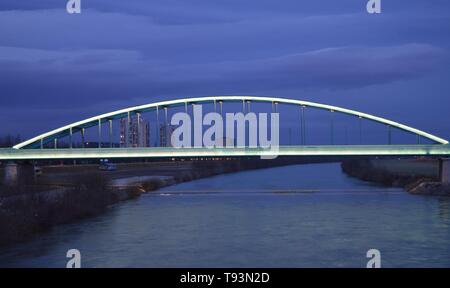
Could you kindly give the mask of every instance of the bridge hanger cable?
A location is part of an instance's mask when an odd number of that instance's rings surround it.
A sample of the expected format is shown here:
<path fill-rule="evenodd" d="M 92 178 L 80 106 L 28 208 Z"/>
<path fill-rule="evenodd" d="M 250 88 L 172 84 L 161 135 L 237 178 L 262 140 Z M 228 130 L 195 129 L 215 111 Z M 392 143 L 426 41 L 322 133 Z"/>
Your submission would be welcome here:
<path fill-rule="evenodd" d="M 293 99 L 275 97 L 259 96 L 209 96 L 205 97 L 188 98 L 163 101 L 119 110 L 93 117 L 64 126 L 37 136 L 14 146 L 15 149 L 30 148 L 38 148 L 41 142 L 48 142 L 55 138 L 68 136 L 71 128 L 75 128 L 75 131 L 86 128 L 99 125 L 99 145 L 101 145 L 101 122 L 110 119 L 121 119 L 127 117 L 130 121 L 130 114 L 149 111 L 156 110 L 157 114 L 157 121 L 159 125 L 159 107 L 167 107 L 178 106 L 189 103 L 212 103 L 219 101 L 221 113 L 222 115 L 222 106 L 223 102 L 239 102 L 243 101 L 245 110 L 245 101 L 272 103 L 275 112 L 278 112 L 278 104 L 297 105 L 304 108 L 308 107 L 337 112 L 340 113 L 357 116 L 361 119 L 365 119 L 384 124 L 405 131 L 418 135 L 419 137 L 428 139 L 440 144 L 448 144 L 448 141 L 439 137 L 409 126 L 377 116 L 353 110 L 335 106 Z M 303 134 L 303 143 L 306 136 Z M 305 132 L 305 126 L 303 126 L 303 133 Z"/>

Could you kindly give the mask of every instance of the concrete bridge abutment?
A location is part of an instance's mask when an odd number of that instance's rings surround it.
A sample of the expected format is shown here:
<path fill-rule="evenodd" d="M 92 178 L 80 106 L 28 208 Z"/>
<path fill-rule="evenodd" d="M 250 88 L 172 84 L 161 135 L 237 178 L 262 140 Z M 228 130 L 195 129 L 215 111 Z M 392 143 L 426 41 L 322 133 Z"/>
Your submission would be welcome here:
<path fill-rule="evenodd" d="M 28 185 L 34 183 L 35 176 L 34 170 L 34 166 L 30 163 L 18 163 L 11 161 L 6 163 L 4 167 L 4 171 L 3 175 L 2 184 L 7 186 L 11 186 Z"/>
<path fill-rule="evenodd" d="M 19 171 L 18 164 L 13 162 L 9 162 L 5 165 L 4 172 L 4 177 L 3 181 L 4 185 L 10 186 L 14 186 L 17 185 L 19 176 Z"/>
<path fill-rule="evenodd" d="M 439 159 L 439 178 L 442 184 L 450 184 L 450 158 L 443 158 Z"/>

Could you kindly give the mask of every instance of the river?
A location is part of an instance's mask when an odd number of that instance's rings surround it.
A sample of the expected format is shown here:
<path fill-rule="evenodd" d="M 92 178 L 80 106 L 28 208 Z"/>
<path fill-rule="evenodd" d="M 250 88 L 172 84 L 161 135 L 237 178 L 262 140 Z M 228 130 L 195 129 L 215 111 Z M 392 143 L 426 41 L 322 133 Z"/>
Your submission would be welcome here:
<path fill-rule="evenodd" d="M 282 167 L 227 174 L 172 186 L 114 206 L 100 216 L 57 227 L 46 233 L 35 237 L 30 241 L 0 250 L 0 267 L 65 267 L 67 261 L 66 252 L 74 248 L 81 251 L 81 266 L 87 267 L 365 267 L 368 260 L 365 253 L 372 248 L 380 250 L 382 267 L 450 267 L 450 199 L 410 195 L 402 189 L 381 187 L 348 177 L 342 173 L 339 164 L 313 164 Z"/>

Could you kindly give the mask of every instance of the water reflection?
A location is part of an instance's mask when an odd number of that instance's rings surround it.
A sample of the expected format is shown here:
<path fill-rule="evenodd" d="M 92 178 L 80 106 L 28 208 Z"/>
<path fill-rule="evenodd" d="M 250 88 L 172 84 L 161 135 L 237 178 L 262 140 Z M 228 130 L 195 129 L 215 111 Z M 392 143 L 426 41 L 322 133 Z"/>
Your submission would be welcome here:
<path fill-rule="evenodd" d="M 429 197 L 413 196 L 398 188 L 385 188 L 348 177 L 341 173 L 338 163 L 283 167 L 217 176 L 166 188 L 138 199 L 114 206 L 104 215 L 72 224 L 60 226 L 30 242 L 0 251 L 0 267 L 65 267 L 67 249 L 80 249 L 84 267 L 279 267 L 365 267 L 367 249 L 378 248 L 382 253 L 383 267 L 449 267 L 450 263 L 449 199 Z"/>
<path fill-rule="evenodd" d="M 446 220 L 442 223 L 449 223 L 450 221 L 450 197 L 439 197 L 438 199 L 439 215 L 441 219 Z"/>

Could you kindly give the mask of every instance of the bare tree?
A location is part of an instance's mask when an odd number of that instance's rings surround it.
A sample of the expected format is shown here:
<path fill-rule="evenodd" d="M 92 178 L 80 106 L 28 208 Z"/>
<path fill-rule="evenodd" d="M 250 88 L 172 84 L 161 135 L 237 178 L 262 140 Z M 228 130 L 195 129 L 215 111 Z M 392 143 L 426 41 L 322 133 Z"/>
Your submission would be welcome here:
<path fill-rule="evenodd" d="M 0 136 L 0 147 L 2 148 L 6 148 L 11 147 L 21 142 L 21 138 L 20 135 L 16 135 L 16 137 L 15 137 L 11 135 L 7 135 L 5 136 Z"/>

